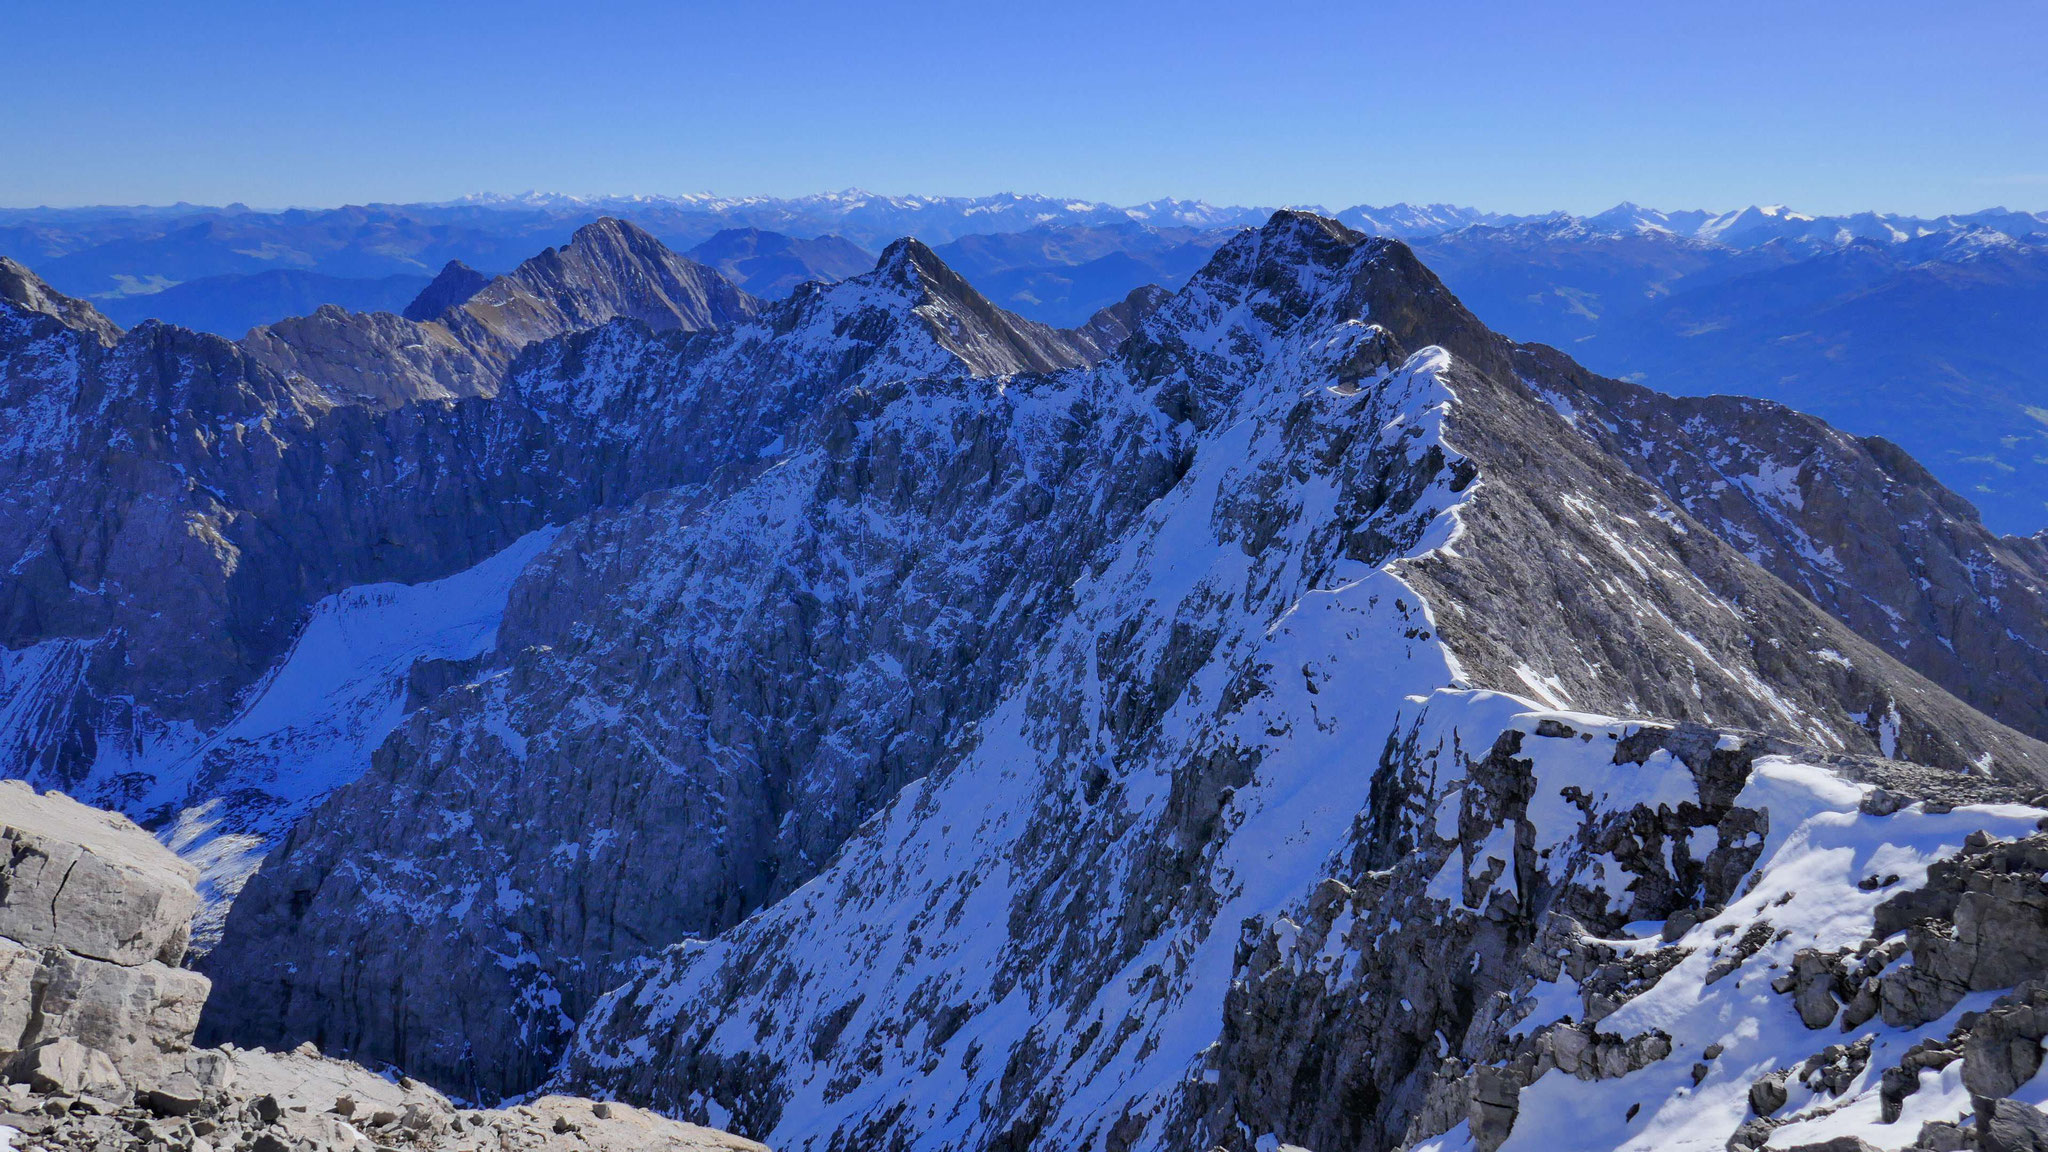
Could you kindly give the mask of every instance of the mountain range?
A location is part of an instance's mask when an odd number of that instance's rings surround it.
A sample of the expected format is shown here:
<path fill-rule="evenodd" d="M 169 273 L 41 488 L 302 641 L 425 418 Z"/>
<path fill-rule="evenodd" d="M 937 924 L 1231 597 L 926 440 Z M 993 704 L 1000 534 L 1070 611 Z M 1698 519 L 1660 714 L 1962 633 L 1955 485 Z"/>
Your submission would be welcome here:
<path fill-rule="evenodd" d="M 1862 435 L 1880 435 L 1907 448 L 2003 533 L 2031 534 L 2048 526 L 2048 396 L 2040 302 L 2048 287 L 2048 219 L 2003 209 L 1928 218 L 1872 213 L 1818 217 L 1775 207 L 1669 213 L 1626 204 L 1591 216 L 1508 216 L 1446 205 L 1343 208 L 1333 217 L 1364 232 L 1407 240 L 1481 318 L 1510 336 L 1560 346 L 1593 368 L 1681 395 L 1746 394 L 1784 402 Z M 454 260 L 493 276 L 605 214 L 629 220 L 758 297 L 779 300 L 802 282 L 842 280 L 872 263 L 868 255 L 899 235 L 918 235 L 1000 306 L 1041 323 L 1073 327 L 1145 285 L 1174 290 L 1239 230 L 1260 224 L 1271 211 L 1167 199 L 1130 207 L 1038 196 L 892 197 L 849 192 L 797 198 L 485 196 L 448 203 L 261 212 L 240 208 L 0 210 L 0 251 L 127 325 L 149 316 L 230 337 L 332 304 L 354 311 L 406 312 L 411 292 Z"/>
<path fill-rule="evenodd" d="M 483 1104 L 544 1090 L 626 1100 L 790 1149 L 1547 1148 L 2016 1147 L 2048 1103 L 2038 1072 L 2048 987 L 2048 538 L 1999 535 L 1909 451 L 1763 398 L 1668 395 L 1499 333 L 1418 246 L 1292 209 L 1249 226 L 1176 202 L 1090 219 L 884 243 L 875 261 L 757 296 L 633 222 L 603 216 L 500 273 L 429 245 L 439 271 L 401 315 L 327 307 L 229 339 L 151 320 L 127 330 L 16 261 L 0 262 L 0 772 L 131 814 L 199 870 L 205 1041 L 344 1053 Z M 1718 285 L 1870 251 L 1799 217 L 1644 218 L 1617 245 L 1749 261 Z M 973 282 L 1055 249 L 1071 270 L 1123 255 L 1169 275 L 1063 327 L 1011 312 Z M 775 281 L 850 252 L 717 229 L 703 255 Z M 743 211 L 833 213 L 842 244 L 938 202 L 816 199 Z M 1975 226 L 1965 255 L 1927 237 L 1866 241 L 1919 269 L 2032 250 Z M 1528 243 L 1585 225 L 1485 220 L 1438 232 L 1449 251 Z M 1007 224 L 1055 205 L 1013 196 L 946 209 Z M 440 210 L 566 215 L 592 206 L 538 199 Z M 1083 294 L 1026 276 L 1006 284 L 1073 310 Z M 1839 302 L 1852 274 L 1801 298 Z M 648 211 L 717 214 L 688 199 Z"/>

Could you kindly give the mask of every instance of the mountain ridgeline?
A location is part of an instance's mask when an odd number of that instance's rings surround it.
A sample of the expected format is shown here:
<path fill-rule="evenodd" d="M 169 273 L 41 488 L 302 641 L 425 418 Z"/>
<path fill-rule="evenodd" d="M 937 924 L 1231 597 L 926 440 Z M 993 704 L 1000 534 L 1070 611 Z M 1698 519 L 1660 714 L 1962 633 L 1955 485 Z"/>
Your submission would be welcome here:
<path fill-rule="evenodd" d="M 128 331 L 0 261 L 2 772 L 131 813 L 201 869 L 205 1041 L 320 1048 L 394 1066 L 472 1101 L 550 1089 L 619 1097 L 789 1148 L 1054 1149 L 1497 1147 L 1690 1128 L 1716 1148 L 1770 1135 L 1710 1100 L 1831 1055 L 1798 1022 L 1868 994 L 1866 1076 L 1756 1114 L 1787 1126 L 1880 1102 L 1879 1073 L 1924 1034 L 1966 1046 L 2006 1017 L 1961 1002 L 2021 984 L 2029 964 L 1948 979 L 1939 943 L 1864 974 L 1888 901 L 2022 864 L 1982 856 L 1990 835 L 2026 839 L 2048 776 L 2048 542 L 1996 535 L 1906 452 L 1765 400 L 1671 398 L 1491 332 L 1404 243 L 1286 210 L 1224 240 L 1172 289 L 1143 288 L 1069 329 L 1006 312 L 919 240 L 890 242 L 870 268 L 760 299 L 631 224 L 605 218 L 495 279 L 451 262 L 402 316 L 324 309 L 229 340 L 150 322 Z M 1739 1011 L 1791 1024 L 1710 1036 L 1719 999 L 1748 989 Z M 782 260 L 759 236 L 732 236 L 724 260 Z M 1847 828 L 1862 846 L 1839 861 L 1812 847 Z"/>

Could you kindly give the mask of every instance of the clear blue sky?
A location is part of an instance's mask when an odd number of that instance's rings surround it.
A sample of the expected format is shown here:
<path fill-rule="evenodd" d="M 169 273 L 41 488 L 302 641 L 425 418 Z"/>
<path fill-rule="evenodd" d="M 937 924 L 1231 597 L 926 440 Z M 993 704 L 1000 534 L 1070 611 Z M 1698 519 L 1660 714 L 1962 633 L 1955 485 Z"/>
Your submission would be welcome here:
<path fill-rule="evenodd" d="M 1504 211 L 1595 210 L 1624 199 L 1672 209 L 1783 202 L 1808 211 L 2048 208 L 2048 2 L 1506 3 L 1257 4 L 791 2 L 740 0 L 714 5 L 562 0 L 477 3 L 0 0 L 0 205 L 241 201 L 261 206 L 442 199 L 477 191 L 792 194 L 854 186 L 885 192 L 1034 191 L 1124 202 L 1169 195 L 1258 204 L 1453 201 Z"/>

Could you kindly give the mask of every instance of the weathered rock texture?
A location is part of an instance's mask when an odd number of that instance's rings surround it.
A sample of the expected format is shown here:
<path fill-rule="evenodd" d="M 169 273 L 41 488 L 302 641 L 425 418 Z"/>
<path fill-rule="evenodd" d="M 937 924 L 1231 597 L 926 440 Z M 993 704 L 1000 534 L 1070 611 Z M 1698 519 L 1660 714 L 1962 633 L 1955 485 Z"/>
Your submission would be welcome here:
<path fill-rule="evenodd" d="M 1873 643 L 1978 709 L 2035 738 L 2048 738 L 2048 550 L 2039 537 L 1998 537 L 1984 528 L 1973 509 L 1894 444 L 1876 438 L 1858 439 L 1775 403 L 1738 397 L 1676 398 L 1586 373 L 1552 350 L 1531 348 L 1522 353 L 1530 375 L 1567 418 L 1722 537 Z M 1886 701 L 1873 700 L 1868 714 L 1873 733 L 1895 724 Z"/>
<path fill-rule="evenodd" d="M 123 816 L 90 809 L 56 793 L 40 795 L 21 781 L 0 781 L 0 1068 L 77 1091 L 90 1082 L 103 1091 L 150 1087 L 183 1072 L 210 982 L 197 973 L 176 966 L 184 957 L 197 896 L 192 885 L 196 872 Z"/>
<path fill-rule="evenodd" d="M 1513 982 L 1555 887 L 1584 886 L 1567 904 L 1604 925 L 1693 916 L 1741 896 L 1773 818 L 1798 822 L 1794 802 L 1736 804 L 1755 760 L 1778 748 L 1815 765 L 1843 752 L 1865 758 L 1836 768 L 1981 798 L 2038 786 L 2042 749 L 1911 672 L 1761 567 L 1559 415 L 1516 349 L 1481 329 L 1403 248 L 1286 215 L 1228 247 L 1096 373 L 1108 392 L 1173 420 L 1180 471 L 1127 533 L 1109 540 L 1071 592 L 1075 606 L 973 728 L 973 738 L 862 828 L 820 880 L 713 941 L 680 945 L 599 1004 L 580 1028 L 564 1080 L 717 1115 L 788 1144 L 855 1144 L 906 1130 L 917 1147 L 1250 1147 L 1266 1134 L 1307 1147 L 1387 1146 L 1420 1116 L 1446 1112 L 1497 1139 L 1512 1127 L 1514 1085 L 1503 1078 L 1446 1070 L 1441 1063 Z M 1669 1059 L 1672 1038 L 1604 1027 L 1559 1033 L 1572 1075 L 1619 1080 Z M 1645 729 L 1595 717 L 1524 716 L 1484 688 L 1512 690 L 1568 707 L 1716 726 Z M 1621 956 L 1586 987 L 1613 1006 L 1665 975 L 1651 960 Z M 1865 724 L 1871 699 L 1896 705 L 1891 737 Z M 1889 769 L 1886 752 L 1933 767 Z"/>
<path fill-rule="evenodd" d="M 579 229 L 567 246 L 546 250 L 508 274 L 477 285 L 478 273 L 458 265 L 446 269 L 404 316 L 350 313 L 333 306 L 251 331 L 242 343 L 254 360 L 285 378 L 310 384 L 331 402 L 393 407 L 416 401 L 493 395 L 513 358 L 529 343 L 598 326 L 620 317 L 638 321 L 654 331 L 701 331 L 743 320 L 757 312 L 761 304 L 715 272 L 675 254 L 635 225 L 607 218 Z"/>
<path fill-rule="evenodd" d="M 230 1048 L 205 1051 L 214 1060 L 209 1083 L 194 1079 L 118 1101 L 90 1092 L 43 1083 L 0 1084 L 0 1127 L 16 1131 L 16 1148 L 62 1150 L 129 1148 L 158 1152 L 241 1149 L 257 1152 L 368 1152 L 399 1149 L 452 1152 L 766 1152 L 764 1145 L 711 1128 L 677 1121 L 624 1104 L 553 1095 L 505 1109 L 466 1109 L 409 1077 L 394 1082 L 354 1064 L 323 1057 L 308 1046 L 288 1053 Z"/>

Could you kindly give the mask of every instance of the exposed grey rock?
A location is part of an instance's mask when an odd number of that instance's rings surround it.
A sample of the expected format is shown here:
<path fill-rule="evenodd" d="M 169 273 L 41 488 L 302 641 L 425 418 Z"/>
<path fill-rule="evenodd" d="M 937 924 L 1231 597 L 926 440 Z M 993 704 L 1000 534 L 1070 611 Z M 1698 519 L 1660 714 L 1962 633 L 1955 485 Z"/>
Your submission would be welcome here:
<path fill-rule="evenodd" d="M 196 898 L 193 870 L 125 817 L 90 809 L 56 793 L 40 794 L 20 781 L 0 781 L 0 1064 L 12 1059 L 15 1075 L 46 1086 L 41 1090 L 131 1095 L 134 1086 L 151 1087 L 182 1069 L 210 982 L 197 972 L 170 966 L 183 957 Z"/>
<path fill-rule="evenodd" d="M 154 963 L 120 967 L 53 948 L 45 952 L 43 967 L 37 978 L 36 1021 L 28 1040 L 54 1036 L 74 1038 L 111 1058 L 125 1079 L 146 1087 L 183 1066 L 182 1053 L 190 1047 L 211 982 L 198 972 Z"/>
<path fill-rule="evenodd" d="M 125 1091 L 120 1075 L 105 1052 L 86 1046 L 70 1036 L 60 1036 L 36 1044 L 14 1056 L 7 1069 L 10 1078 L 25 1083 L 34 1091 L 49 1095 L 79 1096 L 87 1093 L 112 1097 L 123 1096 Z"/>
<path fill-rule="evenodd" d="M 10 802 L 0 813 L 14 847 L 9 898 L 32 893 L 55 901 L 54 925 L 33 922 L 51 941 L 39 952 L 0 936 L 0 977 L 11 971 L 9 957 L 27 956 L 35 966 L 29 982 L 0 978 L 0 1022 L 21 1021 L 19 1031 L 0 1035 L 0 1124 L 32 1137 L 39 1148 L 86 1148 L 129 1137 L 139 1146 L 197 1151 L 213 1148 L 370 1152 L 379 1147 L 640 1150 L 671 1152 L 763 1152 L 760 1145 L 714 1130 L 672 1121 L 629 1107 L 553 1095 L 507 1111 L 461 1112 L 439 1093 L 405 1077 L 395 1084 L 357 1065 L 324 1058 L 309 1044 L 289 1053 L 189 1047 L 206 984 L 205 977 L 151 959 L 123 965 L 66 951 L 63 941 L 104 939 L 104 925 L 126 915 L 130 927 L 140 924 L 148 954 L 184 934 L 159 923 L 164 907 L 193 907 L 189 870 L 124 818 L 5 782 L 0 791 Z M 24 856 L 68 852 L 75 878 L 66 885 L 42 884 Z M 135 891 L 150 880 L 156 895 L 183 883 L 183 899 L 159 898 L 138 918 Z"/>
<path fill-rule="evenodd" d="M 1988 1114 L 1980 1109 L 1978 1129 L 1981 1147 L 1988 1152 L 2048 1152 L 2048 1117 L 2030 1105 L 2010 1099 L 2000 1099 L 1991 1103 Z"/>
<path fill-rule="evenodd" d="M 1993 1099 L 2011 1096 L 2035 1077 L 2043 1062 L 2042 1041 L 2048 1037 L 2048 987 L 2035 980 L 2004 996 L 1992 1009 L 1979 1013 L 1968 1029 L 1962 1048 L 1964 1084 L 1974 1096 Z"/>
<path fill-rule="evenodd" d="M 404 319 L 417 322 L 431 321 L 448 311 L 465 303 L 491 282 L 489 278 L 459 260 L 450 260 L 427 286 L 401 312 Z"/>
<path fill-rule="evenodd" d="M 120 328 L 101 314 L 90 304 L 55 291 L 20 264 L 5 257 L 0 257 L 0 301 L 22 312 L 39 314 L 56 321 L 65 328 L 88 334 L 103 345 L 113 345 L 121 335 Z"/>
<path fill-rule="evenodd" d="M 763 1146 L 711 1128 L 674 1121 L 627 1105 L 548 1095 L 509 1109 L 466 1110 L 411 1080 L 394 1084 L 357 1066 L 301 1054 L 275 1054 L 254 1050 L 224 1054 L 241 1073 L 242 1089 L 201 1086 L 184 1077 L 145 1093 L 134 1102 L 101 1100 L 39 1080 L 21 1088 L 28 1094 L 14 1101 L 24 1113 L 0 1111 L 0 1123 L 35 1139 L 24 1147 L 55 1149 L 90 1148 L 109 1138 L 126 1138 L 149 1148 L 270 1150 L 274 1152 L 372 1152 L 375 1148 L 449 1152 L 481 1148 L 605 1152 L 766 1152 Z M 333 1092 L 340 1085 L 359 1095 L 363 1106 L 343 1108 Z"/>
<path fill-rule="evenodd" d="M 1762 815 L 1734 804 L 1759 757 L 1799 748 L 1905 795 L 1979 799 L 2040 772 L 2041 745 L 1980 715 L 1854 632 L 1543 400 L 1570 372 L 1486 332 L 1402 247 L 1284 213 L 1142 319 L 1103 365 L 1070 336 L 1000 315 L 914 243 L 893 246 L 876 272 L 709 334 L 650 333 L 632 320 L 529 347 L 508 377 L 459 401 L 401 405 L 282 375 L 250 351 L 144 335 L 211 368 L 198 411 L 272 420 L 254 443 L 141 457 L 191 467 L 167 508 L 201 507 L 200 530 L 170 514 L 122 545 L 197 540 L 183 617 L 141 594 L 123 626 L 189 629 L 77 660 L 102 703 L 124 677 L 190 682 L 217 712 L 279 652 L 308 593 L 366 578 L 421 577 L 552 519 L 577 519 L 524 574 L 490 656 L 443 677 L 422 676 L 412 712 L 366 773 L 296 827 L 245 894 L 209 967 L 234 994 L 215 998 L 217 1033 L 389 1057 L 466 1094 L 530 1088 L 583 1023 L 572 1081 L 768 1131 L 798 1083 L 874 1100 L 890 1076 L 979 1086 L 969 1141 L 991 1146 L 1172 1138 L 1192 1146 L 1273 1131 L 1323 1147 L 1391 1145 L 1418 1115 L 1504 1115 L 1476 1090 L 1448 1109 L 1432 1093 L 1498 1063 L 1517 1086 L 1542 1073 L 1544 1053 L 1508 1043 L 1505 1021 L 1538 965 L 1573 965 L 1590 1025 L 1653 984 L 1703 942 L 1695 925 L 1733 898 L 1764 845 Z M 1346 721 L 1321 666 L 1277 666 L 1260 646 L 1367 573 L 1407 581 L 1386 595 L 1415 651 L 1455 653 L 1458 683 L 1666 722 L 1596 733 L 1578 718 L 1486 736 L 1472 749 L 1419 747 L 1420 718 L 1354 735 L 1344 758 L 1374 793 L 1317 826 L 1356 829 L 1301 907 L 1216 923 L 1250 869 L 1219 865 L 1269 757 Z M 1141 1038 L 1142 1010 L 953 1051 L 1013 989 L 1049 1019 L 1118 983 L 1137 1006 L 1167 1002 L 1190 986 L 1189 953 L 1218 936 L 1242 941 L 1225 1002 L 1206 1078 L 1148 1116 L 1101 1117 L 1093 1130 L 1052 1126 L 1064 1092 Z M 877 814 L 915 828 L 1006 701 L 1018 752 L 1071 770 L 967 817 L 1020 830 L 1001 858 L 964 861 L 959 890 L 937 891 L 860 829 Z M 842 989 L 821 960 L 853 945 L 816 936 L 882 898 L 921 916 L 908 938 L 886 938 L 865 972 L 911 972 L 988 875 L 1005 881 L 1004 947 L 955 984 Z M 1533 857 L 1530 746 L 1600 738 L 1606 765 L 1682 764 L 1695 795 L 1608 812 L 1581 794 L 1566 864 Z M 1074 589 L 1175 540 L 1168 529 L 1241 560 L 1242 575 L 1184 603 L 1136 576 L 1075 623 Z M 19 637 L 111 636 L 108 607 L 66 582 L 95 565 L 47 558 L 16 602 Z M 1628 958 L 1583 942 L 1540 960 L 1529 949 L 1568 918 L 1596 930 L 1663 919 L 1675 942 Z M 1408 805 L 1451 766 L 1471 774 L 1450 833 L 1418 827 Z M 1651 1033 L 1574 1053 L 1575 1067 L 1611 1076 L 1671 1055 Z M 815 876 L 842 850 L 833 910 L 743 918 Z M 857 1147 L 928 1123 L 877 1108 L 815 1138 Z M 1426 375 L 1452 396 L 1440 439 L 1410 385 Z M 1418 955 L 1413 966 L 1309 964 L 1330 941 L 1333 956 Z M 1404 561 L 1443 520 L 1457 503 L 1456 546 Z M 1282 678 L 1320 699 L 1295 711 L 1276 702 Z M 600 1022 L 581 1019 L 628 972 Z M 337 477 L 317 498 L 291 477 Z M 1579 421 L 1625 421 L 1588 403 Z"/>
<path fill-rule="evenodd" d="M 1985 528 L 1967 501 L 1944 488 L 1917 462 L 1886 440 L 1857 438 L 1771 402 L 1732 396 L 1673 399 L 1629 383 L 1590 376 L 1550 349 L 1528 348 L 1523 353 L 1547 392 L 1588 416 L 1572 420 L 1575 430 L 1604 444 L 1695 518 L 1870 641 L 1964 700 L 2020 731 L 2048 739 L 2048 550 L 2035 538 L 1999 537 Z M 1854 668 L 1840 669 L 1844 685 L 1891 756 L 1922 760 L 1909 726 L 1887 716 L 1911 703 L 1857 683 Z M 1861 658 L 1845 649 L 1840 654 L 1853 667 Z M 1957 603 L 1983 606 L 1957 613 Z"/>
<path fill-rule="evenodd" d="M 671 252 L 641 228 L 609 217 L 582 227 L 563 248 L 546 250 L 509 273 L 472 288 L 474 273 L 463 267 L 448 267 L 404 316 L 350 313 L 332 306 L 253 330 L 241 344 L 257 362 L 286 378 L 308 382 L 331 402 L 396 406 L 421 400 L 493 395 L 518 352 L 531 343 L 625 319 L 638 321 L 654 331 L 700 331 L 745 320 L 759 310 L 760 303 L 712 271 Z M 433 303 L 460 300 L 428 314 Z"/>
<path fill-rule="evenodd" d="M 1511 1132 L 1517 1109 L 1520 1086 L 1514 1079 L 1497 1069 L 1483 1067 L 1475 1070 L 1468 1118 L 1474 1145 L 1486 1152 L 1492 1152 L 1500 1146 Z"/>
<path fill-rule="evenodd" d="M 196 871 L 123 816 L 91 809 L 55 792 L 42 795 L 20 780 L 0 780 L 0 935 L 30 947 L 53 947 L 116 965 L 140 965 L 153 960 L 175 965 L 182 959 L 197 898 L 193 890 Z"/>
<path fill-rule="evenodd" d="M 1833 991 L 1835 977 L 1831 967 L 1818 952 L 1808 949 L 1795 955 L 1791 989 L 1800 1019 L 1810 1029 L 1821 1029 L 1833 1023 L 1839 1010 Z"/>
<path fill-rule="evenodd" d="M 1785 1082 L 1786 1076 L 1782 1071 L 1765 1075 L 1752 1082 L 1748 1095 L 1751 1110 L 1759 1117 L 1769 1118 L 1784 1106 L 1788 1098 Z"/>
<path fill-rule="evenodd" d="M 1924 1123 L 1914 1144 L 1915 1149 L 1924 1149 L 1928 1152 L 1961 1152 L 1974 1146 L 1974 1132 L 1953 1123 L 1935 1121 Z"/>
<path fill-rule="evenodd" d="M 2048 869 L 2048 834 L 2015 841 L 1977 844 L 1957 857 L 1934 864 L 1924 889 L 1895 898 L 1879 908 L 1878 930 L 1885 934 L 1904 926 L 1913 961 L 1886 974 L 1879 988 L 1884 1021 L 1895 1026 L 1923 1023 L 1943 1015 L 1970 992 L 2009 988 L 2030 980 L 2048 979 L 2048 896 L 2039 879 Z"/>

